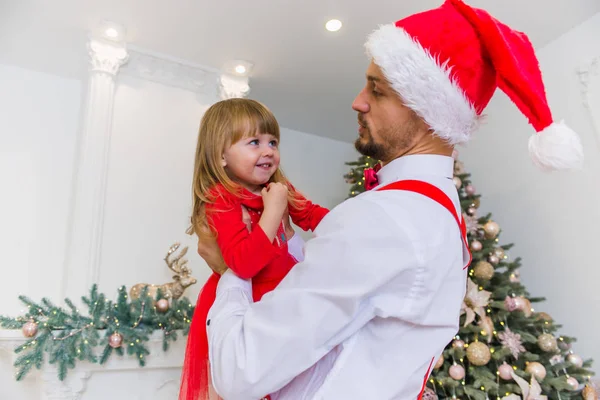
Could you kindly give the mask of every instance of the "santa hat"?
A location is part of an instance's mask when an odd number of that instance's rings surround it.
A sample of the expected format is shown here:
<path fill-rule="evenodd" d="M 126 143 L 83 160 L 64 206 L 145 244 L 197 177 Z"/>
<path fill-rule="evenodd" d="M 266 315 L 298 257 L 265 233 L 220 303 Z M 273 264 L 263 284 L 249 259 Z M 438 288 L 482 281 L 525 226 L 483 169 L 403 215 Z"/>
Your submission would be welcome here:
<path fill-rule="evenodd" d="M 578 135 L 562 122 L 554 122 L 547 102 L 543 81 L 534 49 L 526 35 L 512 29 L 494 18 L 486 11 L 470 7 L 460 0 L 446 0 L 441 7 L 416 14 L 400 20 L 393 24 L 381 26 L 369 36 L 365 45 L 368 54 L 380 68 L 394 90 L 399 94 L 405 105 L 413 110 L 428 124 L 435 134 L 453 144 L 466 143 L 478 126 L 482 112 L 489 102 L 497 87 L 504 91 L 528 119 L 536 132 L 529 140 L 529 152 L 534 162 L 543 169 L 565 169 L 581 167 L 583 159 L 583 151 Z"/>

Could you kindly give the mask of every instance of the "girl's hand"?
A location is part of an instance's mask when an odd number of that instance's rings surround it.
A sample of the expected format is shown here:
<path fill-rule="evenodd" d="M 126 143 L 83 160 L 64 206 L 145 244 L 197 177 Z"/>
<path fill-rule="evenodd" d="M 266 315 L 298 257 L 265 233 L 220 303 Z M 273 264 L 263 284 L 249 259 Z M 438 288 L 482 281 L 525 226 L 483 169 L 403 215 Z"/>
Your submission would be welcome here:
<path fill-rule="evenodd" d="M 285 184 L 279 183 L 270 183 L 267 187 L 262 189 L 261 194 L 263 198 L 264 210 L 282 216 L 287 207 L 288 203 L 288 188 Z"/>
<path fill-rule="evenodd" d="M 263 188 L 261 192 L 263 199 L 264 210 L 260 219 L 259 224 L 269 240 L 272 242 L 276 236 L 278 228 L 282 223 L 283 216 L 288 204 L 288 189 L 286 185 L 279 183 L 271 183 L 267 188 Z"/>

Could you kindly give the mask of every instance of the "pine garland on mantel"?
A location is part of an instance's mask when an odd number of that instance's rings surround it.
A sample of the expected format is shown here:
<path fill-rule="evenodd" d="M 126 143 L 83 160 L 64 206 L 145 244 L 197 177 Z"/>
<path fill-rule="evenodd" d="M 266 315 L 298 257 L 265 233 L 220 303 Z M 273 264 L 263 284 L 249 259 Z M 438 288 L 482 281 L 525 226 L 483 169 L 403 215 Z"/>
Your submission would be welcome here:
<path fill-rule="evenodd" d="M 168 351 L 170 341 L 177 341 L 179 331 L 187 335 L 194 310 L 194 307 L 186 297 L 165 299 L 159 288 L 155 297 L 150 297 L 145 287 L 135 299 L 130 298 L 124 285 L 119 289 L 117 301 L 108 300 L 104 294 L 98 292 L 97 286 L 93 284 L 88 297 L 81 297 L 88 311 L 83 315 L 70 299 L 64 299 L 68 309 L 57 306 L 44 297 L 39 304 L 24 296 L 18 296 L 28 309 L 24 316 L 14 317 L 0 316 L 0 327 L 7 329 L 22 329 L 23 333 L 29 340 L 15 349 L 15 353 L 19 355 L 14 364 L 18 382 L 34 367 L 40 370 L 44 363 L 45 353 L 49 355 L 49 363 L 57 365 L 58 377 L 61 381 L 65 379 L 69 368 L 74 368 L 77 360 L 104 364 L 114 352 L 121 356 L 126 353 L 137 358 L 140 366 L 144 366 L 146 358 L 150 353 L 148 343 L 150 336 L 155 330 L 163 331 L 163 350 Z"/>

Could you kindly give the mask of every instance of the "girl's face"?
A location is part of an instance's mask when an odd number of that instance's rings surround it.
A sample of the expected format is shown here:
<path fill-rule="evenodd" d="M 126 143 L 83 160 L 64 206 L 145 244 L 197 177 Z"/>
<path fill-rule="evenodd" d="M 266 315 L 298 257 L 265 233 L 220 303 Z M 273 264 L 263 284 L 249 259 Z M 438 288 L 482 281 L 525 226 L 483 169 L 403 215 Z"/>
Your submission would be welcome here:
<path fill-rule="evenodd" d="M 254 136 L 244 137 L 224 150 L 222 160 L 222 164 L 229 176 L 235 181 L 251 192 L 259 195 L 263 185 L 268 182 L 279 166 L 280 160 L 278 141 L 273 135 L 266 133 L 258 133 Z"/>

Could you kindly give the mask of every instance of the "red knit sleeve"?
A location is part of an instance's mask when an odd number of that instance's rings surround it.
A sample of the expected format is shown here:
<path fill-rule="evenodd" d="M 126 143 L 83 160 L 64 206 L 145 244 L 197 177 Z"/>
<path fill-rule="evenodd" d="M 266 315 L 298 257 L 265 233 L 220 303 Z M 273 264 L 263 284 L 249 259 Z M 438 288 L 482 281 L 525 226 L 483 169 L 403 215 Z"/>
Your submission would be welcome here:
<path fill-rule="evenodd" d="M 251 279 L 274 259 L 279 249 L 274 243 L 270 242 L 263 230 L 258 224 L 254 226 L 252 232 L 248 231 L 246 224 L 242 220 L 242 204 L 236 199 L 219 198 L 214 204 L 207 208 L 207 220 L 216 232 L 218 244 L 220 248 L 225 262 L 230 269 L 243 279 Z"/>
<path fill-rule="evenodd" d="M 297 194 L 301 202 L 300 206 L 296 208 L 290 205 L 289 212 L 292 222 L 305 231 L 309 230 L 314 231 L 320 222 L 329 211 L 328 209 L 320 206 L 303 197 L 298 191 Z"/>

